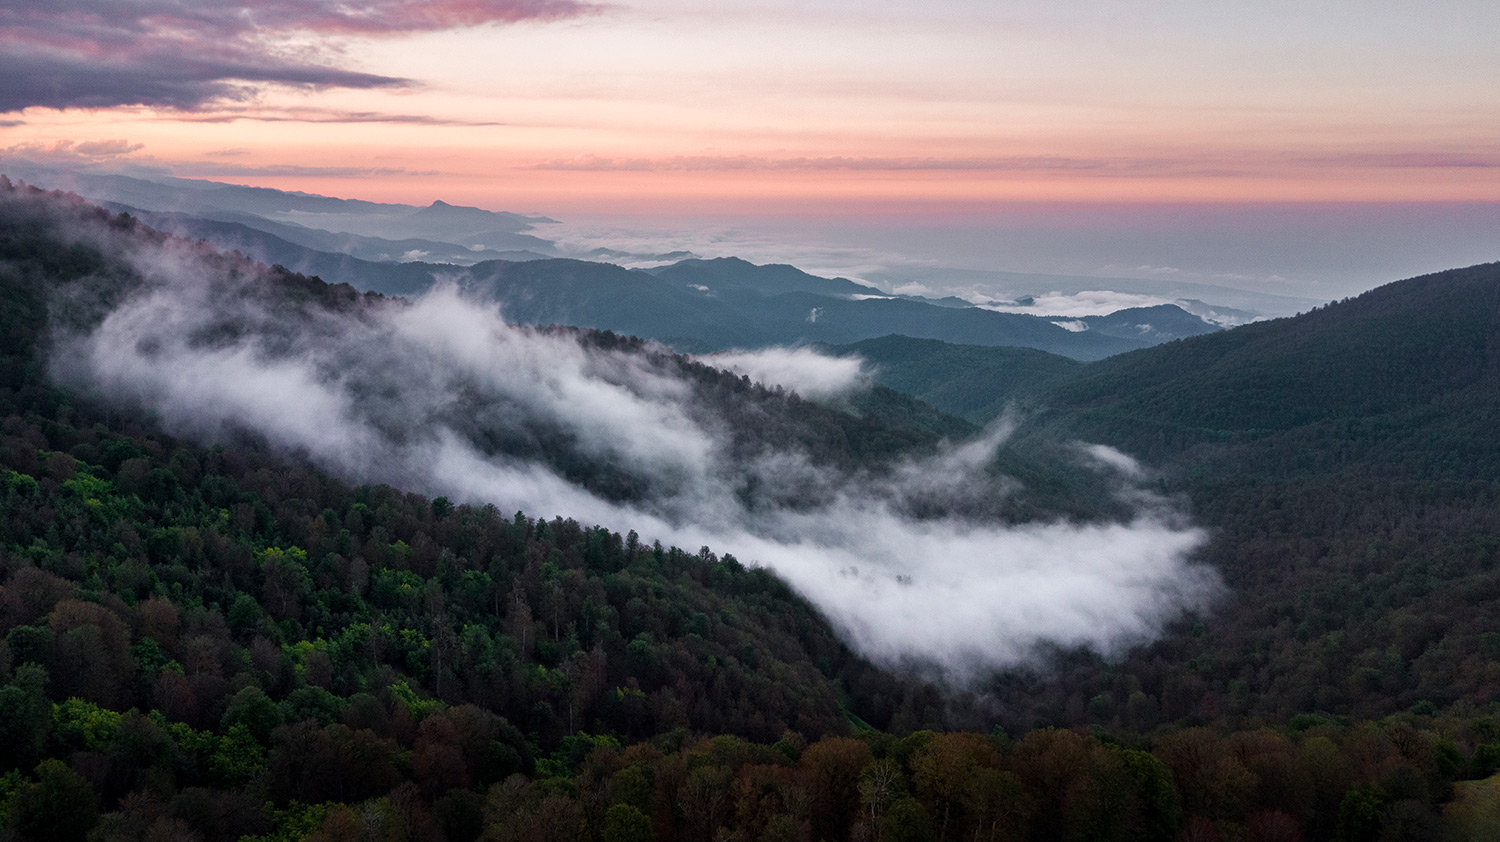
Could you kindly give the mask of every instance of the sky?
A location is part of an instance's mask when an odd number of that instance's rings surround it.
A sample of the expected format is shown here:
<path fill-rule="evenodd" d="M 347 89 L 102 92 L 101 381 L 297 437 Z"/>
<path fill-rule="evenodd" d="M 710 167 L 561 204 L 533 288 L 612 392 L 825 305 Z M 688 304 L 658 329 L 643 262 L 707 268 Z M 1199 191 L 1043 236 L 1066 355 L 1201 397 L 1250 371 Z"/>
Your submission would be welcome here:
<path fill-rule="evenodd" d="M 0 9 L 0 154 L 103 168 L 124 168 L 419 205 L 434 200 L 578 218 L 802 226 L 870 245 L 925 231 L 908 250 L 936 254 L 962 240 L 967 268 L 1143 275 L 1142 267 L 1183 269 L 1200 278 L 1243 274 L 1264 285 L 1291 278 L 1302 292 L 1336 293 L 1422 269 L 1493 258 L 1500 177 L 1500 5 L 1486 0 L 1296 0 L 1089 0 L 1013 2 L 844 0 L 635 0 L 598 4 L 572 0 L 382 0 L 353 7 L 325 0 L 272 0 L 244 5 L 163 0 L 13 0 Z M 1366 246 L 1394 252 L 1390 260 L 1343 260 Z M 1173 243 L 1208 225 L 1205 238 Z"/>

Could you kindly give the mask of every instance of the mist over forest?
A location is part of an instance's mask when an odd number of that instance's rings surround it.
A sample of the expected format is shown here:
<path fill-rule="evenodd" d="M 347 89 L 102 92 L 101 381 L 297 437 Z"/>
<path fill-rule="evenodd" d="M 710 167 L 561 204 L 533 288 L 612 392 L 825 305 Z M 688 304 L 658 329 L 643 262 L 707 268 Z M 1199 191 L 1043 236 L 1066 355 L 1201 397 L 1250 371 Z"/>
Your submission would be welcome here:
<path fill-rule="evenodd" d="M 1102 445 L 1061 444 L 1081 497 L 1099 509 L 1092 517 L 1048 510 L 995 460 L 1020 421 L 1000 418 L 984 431 L 876 450 L 859 440 L 840 447 L 820 425 L 851 410 L 796 411 L 785 404 L 872 388 L 853 359 L 777 350 L 700 357 L 697 365 L 662 348 L 570 331 L 512 327 L 497 306 L 443 285 L 409 302 L 356 300 L 332 309 L 288 295 L 265 267 L 238 263 L 182 241 L 146 242 L 107 230 L 61 225 L 51 235 L 59 241 L 101 244 L 117 278 L 106 310 L 70 311 L 69 297 L 98 301 L 103 292 L 85 285 L 57 293 L 49 308 L 60 323 L 88 320 L 78 331 L 54 333 L 51 375 L 85 396 L 157 417 L 167 431 L 209 445 L 249 436 L 354 484 L 379 483 L 463 502 L 550 517 L 558 514 L 684 548 L 708 547 L 774 570 L 822 610 L 858 651 L 884 664 L 931 668 L 962 684 L 992 669 L 1028 661 L 1043 647 L 1090 647 L 1107 654 L 1147 639 L 1183 610 L 1206 604 L 1216 577 L 1189 559 L 1204 537 L 1172 505 L 1136 484 L 1145 471 L 1127 456 Z M 704 362 L 739 375 L 703 370 Z"/>
<path fill-rule="evenodd" d="M 509 316 L 524 292 L 551 282 L 623 283 L 615 295 L 708 287 L 760 306 L 788 295 L 864 304 L 852 281 L 736 261 L 677 260 L 654 275 L 573 260 L 499 260 L 389 297 L 157 231 L 138 216 L 6 181 L 0 184 L 0 278 L 6 327 L 0 383 L 3 482 L 0 813 L 14 838 L 336 839 L 366 831 L 423 839 L 1424 839 L 1484 832 L 1500 760 L 1495 616 L 1500 453 L 1488 428 L 1500 403 L 1497 263 L 1414 278 L 1292 317 L 1214 325 L 1093 361 L 1025 347 L 902 336 L 729 348 Z M 1147 331 L 1199 317 L 1173 304 L 1061 332 Z M 961 305 L 918 297 L 883 299 L 940 311 Z"/>

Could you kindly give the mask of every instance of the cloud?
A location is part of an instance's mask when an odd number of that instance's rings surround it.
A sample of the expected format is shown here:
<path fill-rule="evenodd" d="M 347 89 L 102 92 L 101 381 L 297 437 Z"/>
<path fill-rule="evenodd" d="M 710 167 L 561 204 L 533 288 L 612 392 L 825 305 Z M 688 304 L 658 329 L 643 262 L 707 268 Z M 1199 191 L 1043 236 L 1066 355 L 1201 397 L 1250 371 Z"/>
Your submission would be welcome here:
<path fill-rule="evenodd" d="M 573 0 L 391 0 L 354 4 L 323 0 L 272 0 L 244 5 L 214 1 L 191 5 L 173 0 L 108 0 L 86 3 L 75 0 L 16 0 L 0 7 L 0 79 L 0 113 L 36 106 L 52 108 L 104 108 L 131 104 L 191 110 L 209 103 L 247 101 L 265 84 L 310 88 L 373 88 L 410 86 L 409 80 L 342 69 L 328 39 L 355 36 L 378 37 L 525 20 L 550 20 L 581 14 L 596 8 Z"/>
<path fill-rule="evenodd" d="M 31 163 L 91 170 L 120 168 L 130 172 L 148 171 L 157 174 L 182 177 L 283 176 L 334 178 L 360 178 L 394 176 L 435 176 L 437 171 L 421 171 L 398 168 L 337 165 L 333 166 L 315 166 L 291 164 L 268 164 L 256 165 L 219 161 L 165 161 L 150 155 L 133 155 L 145 145 L 122 140 L 103 140 L 88 142 L 59 141 L 51 144 L 29 143 L 14 145 L 0 150 L 0 155 Z M 230 149 L 209 153 L 217 156 L 236 157 L 245 154 L 243 150 Z"/>
<path fill-rule="evenodd" d="M 353 88 L 403 87 L 410 84 L 407 80 L 296 62 L 258 54 L 249 45 L 182 44 L 121 47 L 100 43 L 74 48 L 34 47 L 8 38 L 9 32 L 0 32 L 0 76 L 8 81 L 0 91 L 0 114 L 37 106 L 51 108 L 105 108 L 122 105 L 143 105 L 188 110 L 212 101 L 249 101 L 257 90 L 255 82 L 310 88 L 344 87 Z"/>
<path fill-rule="evenodd" d="M 735 351 L 699 356 L 701 362 L 733 373 L 747 376 L 754 382 L 770 387 L 779 385 L 812 399 L 834 398 L 868 386 L 870 381 L 863 373 L 863 360 L 857 357 L 829 357 L 807 348 L 770 348 L 752 351 Z"/>
<path fill-rule="evenodd" d="M 1130 479 L 1142 479 L 1145 473 L 1144 469 L 1136 459 L 1114 448 L 1100 444 L 1080 444 L 1079 446 L 1083 453 L 1098 465 L 1113 470 Z"/>
<path fill-rule="evenodd" d="M 176 122 L 229 123 L 242 121 L 278 123 L 346 123 L 357 124 L 372 123 L 409 125 L 489 127 L 511 125 L 506 122 L 469 120 L 422 115 L 307 107 L 282 107 L 274 108 L 258 107 L 254 110 L 201 108 L 190 115 L 175 115 L 159 118 Z"/>
<path fill-rule="evenodd" d="M 1034 295 L 1018 301 L 987 300 L 976 295 L 970 300 L 978 300 L 980 307 L 998 312 L 1018 313 L 1074 319 L 1085 316 L 1107 315 L 1125 309 L 1178 303 L 1173 298 L 1108 290 L 1085 290 L 1075 293 L 1065 294 L 1057 290 Z M 1060 324 L 1067 329 L 1074 330 L 1068 324 Z"/>
<path fill-rule="evenodd" d="M 26 143 L 9 146 L 3 150 L 5 155 L 39 163 L 70 166 L 89 166 L 107 160 L 129 155 L 144 148 L 142 144 L 134 143 L 121 139 L 79 142 L 71 141 L 58 141 L 50 144 L 38 143 Z"/>
<path fill-rule="evenodd" d="M 312 166 L 288 164 L 248 165 L 227 162 L 200 161 L 174 162 L 169 166 L 172 174 L 182 177 L 206 176 L 211 177 L 240 176 L 286 176 L 332 178 L 356 178 L 398 176 L 426 176 L 437 175 L 438 171 L 423 171 L 384 167 L 338 166 Z"/>
<path fill-rule="evenodd" d="M 1034 659 L 1046 647 L 1085 646 L 1110 654 L 1148 639 L 1183 609 L 1200 606 L 1216 586 L 1213 574 L 1190 561 L 1205 535 L 1147 492 L 1131 488 L 1130 514 L 1118 522 L 1035 521 L 1014 526 L 995 516 L 1022 487 L 992 466 L 1014 427 L 1009 418 L 975 439 L 877 469 L 836 468 L 794 444 L 747 446 L 744 432 L 759 424 L 710 400 L 673 355 L 603 349 L 574 333 L 508 326 L 494 308 L 444 286 L 409 304 L 393 300 L 339 314 L 271 296 L 269 282 L 253 273 L 233 277 L 197 246 L 171 241 L 164 246 L 135 246 L 130 258 L 146 284 L 86 333 L 60 339 L 53 375 L 103 400 L 147 408 L 175 433 L 213 442 L 247 429 L 275 448 L 304 457 L 351 482 L 376 482 L 542 516 L 557 514 L 689 548 L 706 546 L 773 569 L 818 606 L 855 649 L 885 664 L 917 666 L 962 681 Z M 848 384 L 858 369 L 801 351 L 740 357 L 772 379 Z M 1101 488 L 1129 481 L 1124 456 L 1093 455 L 1116 469 Z M 569 466 L 593 466 L 593 480 L 568 479 Z M 547 460 L 548 447 L 572 454 L 558 463 Z"/>
<path fill-rule="evenodd" d="M 607 222 L 573 217 L 549 228 L 549 236 L 563 251 L 584 256 L 601 247 L 609 251 L 608 261 L 632 267 L 658 265 L 691 257 L 738 257 L 754 263 L 787 263 L 815 275 L 863 280 L 867 273 L 878 271 L 901 260 L 895 253 L 867 248 L 839 246 L 823 242 L 798 240 L 808 233 L 803 229 L 795 233 L 746 227 L 742 220 L 729 223 L 699 219 L 687 220 L 672 219 L 667 225 L 654 225 L 650 222 L 632 218 L 626 228 L 617 221 Z"/>
<path fill-rule="evenodd" d="M 79 155 L 90 157 L 111 157 L 129 154 L 144 148 L 143 144 L 130 142 L 122 139 L 115 139 L 111 140 L 89 141 L 77 143 L 73 148 Z"/>
<path fill-rule="evenodd" d="M 589 155 L 543 160 L 524 168 L 544 171 L 629 172 L 841 171 L 895 172 L 912 171 L 944 171 L 1014 173 L 1065 173 L 1083 177 L 1118 178 L 1199 177 L 1244 177 L 1295 168 L 1500 168 L 1500 156 L 1486 151 L 1453 153 L 1374 150 L 1333 155 L 1270 154 L 1252 149 L 1218 155 L 1191 154 L 1079 156 L 1029 155 L 977 157 L 854 156 L 679 155 L 659 157 L 617 157 Z"/>
<path fill-rule="evenodd" d="M 613 158 L 585 155 L 573 158 L 549 160 L 532 165 L 531 169 L 569 171 L 690 171 L 831 170 L 881 171 L 932 170 L 988 171 L 1080 170 L 1103 170 L 1119 168 L 1120 162 L 1102 159 L 1071 158 L 1058 156 L 1025 156 L 982 158 L 883 157 L 848 157 L 844 156 L 776 158 L 760 156 L 675 156 L 659 158 Z"/>
<path fill-rule="evenodd" d="M 1312 164 L 1376 168 L 1453 168 L 1464 169 L 1500 167 L 1500 156 L 1492 152 L 1462 153 L 1453 153 L 1422 151 L 1391 151 L 1375 152 L 1371 151 L 1309 159 Z"/>

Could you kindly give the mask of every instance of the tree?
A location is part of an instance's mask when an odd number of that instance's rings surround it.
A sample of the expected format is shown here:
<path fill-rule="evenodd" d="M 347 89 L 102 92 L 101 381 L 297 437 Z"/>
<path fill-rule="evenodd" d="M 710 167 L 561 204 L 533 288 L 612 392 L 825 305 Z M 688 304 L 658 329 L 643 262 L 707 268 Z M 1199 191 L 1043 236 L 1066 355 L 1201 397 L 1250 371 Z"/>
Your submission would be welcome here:
<path fill-rule="evenodd" d="M 65 599 L 58 603 L 49 617 L 49 625 L 55 637 L 52 653 L 52 690 L 58 697 L 79 696 L 105 707 L 118 707 L 125 684 L 136 668 L 130 648 L 130 631 L 119 618 L 101 605 L 74 599 Z"/>
<path fill-rule="evenodd" d="M 860 774 L 857 787 L 864 810 L 865 821 L 875 834 L 878 842 L 883 818 L 888 808 L 903 789 L 901 777 L 900 764 L 888 758 L 870 762 Z"/>
<path fill-rule="evenodd" d="M 48 758 L 36 766 L 37 781 L 24 786 L 14 793 L 8 803 L 11 821 L 21 836 L 41 842 L 81 842 L 98 821 L 98 797 L 87 780 L 56 759 Z"/>
<path fill-rule="evenodd" d="M 940 735 L 917 750 L 910 761 L 917 793 L 927 802 L 939 825 L 939 840 L 946 842 L 950 825 L 956 811 L 963 811 L 979 805 L 983 798 L 976 788 L 980 769 L 993 768 L 998 764 L 998 756 L 986 738 L 976 734 L 953 733 Z"/>
<path fill-rule="evenodd" d="M 926 809 L 915 798 L 905 797 L 893 803 L 883 819 L 880 833 L 882 842 L 931 842 L 933 837 L 930 817 Z"/>
<path fill-rule="evenodd" d="M 873 758 L 868 744 L 861 740 L 843 737 L 827 737 L 808 747 L 801 755 L 798 766 L 802 772 L 812 799 L 813 828 L 816 835 L 825 839 L 845 838 L 850 826 L 859 814 L 861 805 L 858 787 L 860 773 Z"/>
<path fill-rule="evenodd" d="M 42 667 L 32 662 L 15 669 L 14 683 L 0 687 L 0 759 L 0 769 L 13 768 L 30 768 L 41 759 L 52 720 L 51 707 L 45 695 L 46 673 Z"/>
<path fill-rule="evenodd" d="M 241 689 L 230 698 L 221 719 L 221 727 L 227 730 L 237 725 L 244 726 L 257 742 L 269 746 L 271 733 L 283 723 L 282 709 L 258 687 L 252 685 Z"/>
<path fill-rule="evenodd" d="M 649 817 L 633 805 L 621 803 L 613 805 L 606 811 L 601 838 L 603 842 L 653 842 L 654 836 Z"/>

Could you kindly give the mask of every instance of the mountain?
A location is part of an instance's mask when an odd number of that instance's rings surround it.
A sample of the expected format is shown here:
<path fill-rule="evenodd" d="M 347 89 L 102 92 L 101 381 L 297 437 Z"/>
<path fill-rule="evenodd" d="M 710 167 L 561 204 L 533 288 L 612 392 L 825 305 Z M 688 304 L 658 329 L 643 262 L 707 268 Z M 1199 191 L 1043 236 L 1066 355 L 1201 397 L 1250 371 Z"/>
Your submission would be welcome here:
<path fill-rule="evenodd" d="M 814 342 L 842 344 L 894 333 L 966 344 L 1032 347 L 1081 359 L 1094 359 L 1215 328 L 1197 317 L 1169 307 L 1071 321 L 985 311 L 960 300 L 883 295 L 877 289 L 842 278 L 821 278 L 783 264 L 757 266 L 736 258 L 690 259 L 639 273 L 657 285 L 630 278 L 622 268 L 589 269 L 579 260 L 539 260 L 558 252 L 551 242 L 523 232 L 553 220 L 435 202 L 424 208 L 339 199 L 292 192 L 177 179 L 151 180 L 60 171 L 7 161 L 33 177 L 52 178 L 137 215 L 156 227 L 243 253 L 261 261 L 369 291 L 412 296 L 442 277 L 497 300 L 511 320 L 535 324 L 566 324 L 614 330 L 667 342 L 691 352 Z M 507 268 L 512 262 L 538 262 L 525 271 Z"/>
<path fill-rule="evenodd" d="M 1223 573 L 1229 591 L 1212 612 L 1120 663 L 1076 668 L 1066 686 L 1045 680 L 1010 694 L 1044 722 L 1063 715 L 1070 698 L 1099 696 L 1103 717 L 1138 729 L 1155 723 L 1276 720 L 1311 711 L 1364 718 L 1457 703 L 1491 706 L 1500 701 L 1500 688 L 1473 666 L 1494 659 L 1500 634 L 1500 445 L 1493 422 L 1500 414 L 1500 264 L 1488 264 L 1400 281 L 1293 318 L 1264 322 L 1093 362 L 1035 395 L 1041 426 L 1059 434 L 1112 444 L 1163 469 L 1162 490 L 1191 501 L 1193 518 L 1216 532 L 1203 557 Z"/>
<path fill-rule="evenodd" d="M 513 233 L 528 229 L 539 223 L 556 222 L 550 219 L 539 217 L 528 217 L 516 214 L 490 211 L 470 206 L 456 206 L 440 200 L 436 200 L 430 205 L 404 217 L 404 221 L 417 230 L 439 230 L 453 236 L 466 237 L 496 232 Z"/>
<path fill-rule="evenodd" d="M 1495 685 L 1465 666 L 1500 653 L 1500 582 L 1495 571 L 1500 554 L 1500 445 L 1492 421 L 1500 415 L 1500 263 L 1403 280 L 1304 314 L 1173 342 L 1085 364 L 1025 349 L 971 347 L 893 336 L 828 349 L 867 360 L 873 379 L 981 424 L 1014 403 L 1031 422 L 1018 433 L 1106 443 L 1141 458 L 1159 471 L 1159 490 L 1190 502 L 1193 519 L 1215 531 L 1203 557 L 1224 574 L 1229 591 L 1214 609 L 1119 663 L 1081 662 L 1059 679 L 1011 680 L 1000 691 L 1022 723 L 1091 721 L 1138 730 L 1163 723 L 1271 721 L 1313 711 L 1367 719 L 1419 705 L 1500 702 Z"/>
<path fill-rule="evenodd" d="M 538 225 L 556 222 L 546 217 L 452 206 L 440 201 L 428 207 L 337 198 L 301 192 L 161 176 L 148 178 L 74 171 L 7 157 L 2 166 L 11 176 L 70 191 L 98 201 L 111 201 L 157 211 L 196 213 L 207 211 L 243 213 L 273 219 L 297 215 L 326 219 L 344 217 L 354 223 L 399 225 L 401 220 L 408 220 L 414 229 L 438 227 L 442 229 L 462 220 L 462 234 L 492 231 L 519 233 Z"/>
<path fill-rule="evenodd" d="M 1060 406 L 1099 417 L 1142 418 L 1178 425 L 1201 436 L 1261 435 L 1327 420 L 1364 418 L 1415 410 L 1453 401 L 1487 401 L 1500 387 L 1500 341 L 1497 337 L 1497 266 L 1491 264 L 1400 281 L 1292 319 L 1260 323 L 1100 364 L 1056 395 Z"/>
<path fill-rule="evenodd" d="M 127 205 L 105 202 L 103 206 L 115 211 L 131 213 L 155 228 L 182 236 L 205 239 L 221 245 L 232 242 L 241 228 L 251 228 L 292 244 L 325 253 L 348 255 L 364 261 L 391 263 L 416 262 L 467 265 L 486 260 L 527 260 L 555 256 L 551 242 L 518 234 L 516 242 L 542 251 L 498 251 L 487 249 L 472 249 L 447 242 L 416 238 L 395 240 L 333 232 L 291 224 L 279 223 L 249 214 L 228 212 L 194 215 L 175 213 L 144 211 Z M 238 227 L 220 230 L 214 223 L 225 223 Z"/>
<path fill-rule="evenodd" d="M 1150 340 L 1153 344 L 1215 332 L 1220 329 L 1217 325 L 1207 323 L 1204 319 L 1172 303 L 1152 306 L 1122 309 L 1106 315 L 1096 316 L 1086 316 L 1076 320 L 1086 326 L 1088 330 L 1103 334 L 1122 338 Z"/>
<path fill-rule="evenodd" d="M 496 250 L 531 250 L 553 254 L 552 242 L 524 232 L 556 221 L 543 217 L 454 206 L 439 202 L 427 207 L 344 199 L 296 192 L 170 177 L 139 178 L 122 175 L 70 171 L 12 158 L 0 159 L 0 171 L 48 187 L 70 191 L 100 202 L 108 202 L 155 212 L 181 214 L 248 225 L 325 252 L 333 241 L 307 242 L 307 238 L 346 234 L 367 239 L 348 241 L 366 254 L 382 247 L 367 238 L 395 240 L 430 240 L 471 252 L 473 246 Z"/>
<path fill-rule="evenodd" d="M 345 423 L 292 425 L 366 465 L 437 426 L 513 457 L 538 447 L 558 470 L 597 483 L 629 474 L 642 453 L 599 459 L 630 427 L 631 395 L 681 395 L 693 412 L 730 407 L 728 450 L 810 436 L 826 459 L 864 469 L 896 461 L 892 480 L 954 423 L 894 394 L 876 393 L 900 423 L 801 400 L 625 337 L 569 329 L 508 331 L 447 300 L 416 347 L 473 350 L 478 324 L 525 351 L 560 351 L 506 386 L 569 394 L 555 369 L 604 370 L 567 410 L 607 395 L 608 425 L 590 441 L 566 411 L 536 413 L 486 386 L 526 358 L 421 356 L 410 366 L 387 354 L 419 307 L 224 256 L 66 197 L 0 184 L 0 832 L 17 840 L 404 838 L 446 840 L 911 839 L 1484 839 L 1500 762 L 1494 663 L 1500 652 L 1493 431 L 1496 266 L 1419 279 L 1296 319 L 1192 339 L 1087 365 L 1034 356 L 1037 377 L 1011 386 L 1046 398 L 1045 424 L 1148 445 L 1168 426 L 1182 432 L 1160 492 L 1193 492 L 1195 516 L 1220 531 L 1208 552 L 1230 579 L 1225 598 L 1154 645 L 1107 660 L 1072 649 L 997 677 L 984 695 L 874 668 L 841 643 L 825 615 L 767 569 L 606 529 L 336 478 L 313 463 L 329 451 L 279 445 L 276 423 L 307 412 L 308 388 L 338 386 L 347 400 L 324 407 Z M 151 401 L 161 367 L 188 385 L 175 399 L 230 397 L 226 427 L 169 435 L 175 400 Z M 1314 403 L 1306 417 L 1197 389 L 1234 384 L 1229 358 Z M 1295 338 L 1299 350 L 1357 381 L 1320 397 L 1280 351 Z M 897 361 L 979 352 L 896 338 L 866 343 L 863 351 Z M 421 424 L 402 425 L 397 409 L 447 375 L 464 387 L 446 401 L 417 401 Z M 1067 570 L 1022 543 L 1023 561 L 1049 589 L 1067 588 Z M 129 382 L 63 389 L 56 378 L 88 362 Z M 144 329 L 147 341 L 92 347 L 66 344 L 72 334 Z M 928 495 L 976 480 L 951 459 L 921 487 Z M 966 596 L 957 588 L 916 616 L 913 630 L 929 629 Z M 895 552 L 923 555 L 914 538 L 944 527 L 936 516 L 903 537 Z M 316 350 L 329 377 L 302 377 L 292 364 Z M 1129 377 L 1146 395 L 1130 404 L 1110 376 Z M 837 582 L 867 598 L 851 560 Z M 1252 414 L 1227 431 L 1216 421 L 1238 405 Z M 683 429 L 668 429 L 666 452 L 685 449 Z M 1416 459 L 1402 447 L 1442 432 Z M 1047 366 L 1079 373 L 1048 387 Z M 340 357 L 340 338 L 372 338 Z M 1002 610 L 1014 591 L 963 622 Z M 210 363 L 180 368 L 182 350 Z"/>
<path fill-rule="evenodd" d="M 1289 316 L 1324 304 L 1324 300 L 1234 287 L 1233 283 L 1220 284 L 1188 282 L 1163 278 L 1151 279 L 1079 276 L 964 269 L 909 267 L 896 270 L 881 270 L 870 275 L 871 279 L 897 290 L 907 284 L 917 284 L 938 294 L 953 293 L 973 296 L 975 300 L 991 299 L 1015 301 L 1038 297 L 1053 292 L 1069 296 L 1089 291 L 1108 291 L 1182 303 L 1186 309 L 1208 316 L 1216 310 L 1226 326 L 1244 323 L 1255 318 Z M 1193 301 L 1210 303 L 1200 313 Z"/>
<path fill-rule="evenodd" d="M 746 290 L 769 296 L 783 293 L 800 292 L 839 297 L 884 295 L 879 289 L 840 278 L 831 279 L 814 276 L 788 265 L 780 264 L 756 265 L 738 258 L 717 258 L 712 260 L 694 259 L 681 260 L 669 266 L 645 270 L 666 282 L 693 287 L 708 293 L 726 290 Z"/>
<path fill-rule="evenodd" d="M 789 345 L 817 342 L 840 344 L 896 333 L 960 343 L 1033 347 L 1082 359 L 1095 359 L 1139 347 L 1145 342 L 1097 333 L 1069 331 L 1042 318 L 993 312 L 977 308 L 958 309 L 893 298 L 852 299 L 805 292 L 766 294 L 747 286 L 703 290 L 676 281 L 688 273 L 659 275 L 581 261 L 546 260 L 523 263 L 482 263 L 469 268 L 466 287 L 498 302 L 508 318 L 525 323 L 559 323 L 614 330 L 701 350 Z M 802 279 L 773 269 L 773 288 Z M 688 277 L 705 278 L 695 266 Z"/>
<path fill-rule="evenodd" d="M 160 249 L 186 255 L 193 244 L 170 241 L 127 216 L 113 216 L 71 198 L 17 191 L 0 181 L 0 354 L 0 481 L 6 516 L 0 519 L 0 612 L 6 672 L 30 658 L 53 670 L 52 690 L 112 709 L 164 707 L 173 720 L 212 730 L 246 685 L 281 696 L 296 688 L 278 678 L 283 646 L 325 647 L 345 631 L 368 641 L 333 653 L 328 676 L 294 684 L 313 705 L 370 690 L 400 710 L 412 685 L 459 705 L 472 702 L 508 712 L 521 732 L 485 713 L 510 747 L 497 769 L 531 769 L 531 740 L 550 745 L 615 708 L 646 736 L 669 729 L 665 715 L 707 731 L 731 730 L 772 742 L 790 728 L 807 728 L 807 738 L 847 729 L 834 679 L 841 669 L 872 670 L 838 643 L 824 620 L 766 571 L 637 541 L 571 521 L 503 516 L 491 506 L 459 506 L 390 489 L 348 486 L 246 430 L 208 448 L 165 434 L 146 419 L 55 388 L 41 374 L 62 365 L 54 344 L 63 332 L 94 329 L 111 308 L 143 292 L 143 275 L 124 256 Z M 579 333 L 590 353 L 626 355 L 638 376 L 652 369 L 696 391 L 695 408 L 731 403 L 732 449 L 754 453 L 766 439 L 815 441 L 814 458 L 823 464 L 872 467 L 894 454 L 913 453 L 973 429 L 887 390 L 871 398 L 908 427 L 797 399 L 621 336 Z M 327 329 L 335 319 L 369 320 L 402 303 L 278 271 L 265 272 L 237 257 L 201 252 L 201 268 L 252 284 L 232 292 L 252 295 L 278 331 Z M 522 441 L 496 426 L 485 446 L 523 458 L 538 458 L 604 494 L 635 495 L 628 466 L 589 456 L 570 436 L 542 430 Z M 109 649 L 64 675 L 46 647 L 19 648 L 32 622 L 46 622 L 61 599 L 104 600 L 113 588 L 127 595 L 108 609 L 68 609 L 85 628 L 102 624 Z M 195 632 L 212 651 L 183 678 L 169 668 L 185 655 L 174 632 L 118 632 L 114 609 L 134 622 L 144 610 L 176 614 L 196 599 L 215 621 Z M 506 684 L 526 670 L 568 669 L 589 659 L 618 673 L 588 709 L 568 714 L 566 695 Z M 719 673 L 733 682 L 699 697 L 653 709 L 645 694 L 684 680 L 678 657 L 734 659 L 747 665 Z M 214 335 L 196 337 L 204 349 L 258 328 L 247 321 L 220 321 Z M 637 609 L 641 594 L 685 612 L 668 627 Z M 441 619 L 426 613 L 436 603 L 406 598 L 426 580 L 445 593 Z M 771 675 L 797 676 L 783 704 L 751 695 L 774 689 Z M 248 647 L 271 647 L 270 675 L 249 672 Z M 468 652 L 447 666 L 427 659 L 429 645 Z M 527 643 L 495 651 L 493 639 L 525 628 Z M 19 738 L 4 718 L 0 734 L 8 760 Z M 766 633 L 758 642 L 727 630 L 743 622 Z M 876 722 L 895 711 L 883 702 L 861 712 Z M 778 618 L 750 602 L 773 593 Z M 891 680 L 873 672 L 860 680 L 892 690 Z M 672 650 L 691 633 L 696 655 Z M 48 525 L 54 516 L 70 519 L 62 532 Z M 38 548 L 23 563 L 18 546 Z M 189 780 L 229 782 L 216 774 Z"/>
<path fill-rule="evenodd" d="M 265 231 L 269 227 L 308 243 L 339 247 L 347 236 L 285 226 L 212 220 L 187 214 L 142 211 L 115 205 L 159 229 L 246 254 L 260 261 L 367 291 L 413 297 L 431 288 L 442 277 L 498 304 L 508 319 L 527 324 L 562 324 L 607 329 L 666 342 L 693 352 L 821 341 L 839 343 L 896 332 L 984 344 L 1034 346 L 1083 358 L 1095 358 L 1142 346 L 1142 339 L 1073 333 L 1036 317 L 945 307 L 897 299 L 850 300 L 846 291 L 871 289 L 844 280 L 819 278 L 785 266 L 758 267 L 739 260 L 685 261 L 655 274 L 605 263 L 549 258 L 528 252 L 466 266 L 419 261 L 396 263 L 361 259 L 339 251 L 322 251 Z M 683 282 L 692 278 L 721 284 L 722 294 Z M 400 243 L 359 238 L 353 245 L 363 248 Z M 837 292 L 838 299 L 808 292 L 777 292 L 802 288 Z"/>
<path fill-rule="evenodd" d="M 1008 404 L 1031 397 L 1047 386 L 1077 374 L 1084 366 L 1070 358 L 1029 348 L 958 345 L 935 340 L 894 335 L 838 346 L 827 346 L 827 352 L 841 356 L 856 356 L 868 362 L 871 376 L 878 383 L 917 397 L 928 404 L 978 424 L 985 424 L 1001 415 Z"/>
<path fill-rule="evenodd" d="M 413 262 L 396 263 L 361 259 L 342 252 L 317 250 L 266 232 L 264 223 L 253 225 L 238 222 L 211 220 L 189 214 L 141 211 L 113 203 L 109 207 L 131 214 L 156 229 L 186 238 L 210 242 L 218 249 L 238 252 L 269 265 L 279 265 L 296 272 L 319 277 L 335 284 L 358 280 L 356 287 L 362 291 L 378 290 L 388 295 L 416 295 L 431 288 L 437 275 L 451 269 L 450 265 Z M 323 232 L 323 236 L 334 238 L 340 236 Z M 316 241 L 318 237 L 300 238 Z"/>

